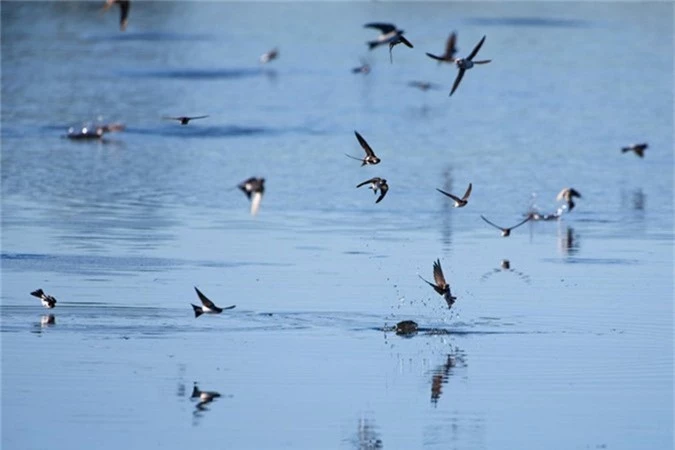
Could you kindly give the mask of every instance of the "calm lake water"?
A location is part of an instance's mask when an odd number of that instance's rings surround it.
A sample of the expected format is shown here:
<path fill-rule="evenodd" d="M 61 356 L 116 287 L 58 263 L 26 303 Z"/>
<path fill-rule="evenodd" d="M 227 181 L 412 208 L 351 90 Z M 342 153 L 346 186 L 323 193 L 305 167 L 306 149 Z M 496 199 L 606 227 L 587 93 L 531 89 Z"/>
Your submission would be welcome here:
<path fill-rule="evenodd" d="M 102 14 L 100 2 L 2 2 L 2 303 L 0 310 L 2 349 L 2 449 L 356 448 L 361 449 L 671 449 L 673 444 L 673 5 L 669 3 L 302 3 L 132 2 L 127 31 L 120 32 L 118 7 Z M 467 55 L 484 34 L 487 38 L 478 56 L 493 62 L 468 71 L 455 95 L 447 96 L 458 69 L 429 60 L 424 52 L 441 53 L 452 30 L 457 30 L 459 55 Z M 480 219 L 480 214 L 503 226 L 517 223 L 533 204 L 544 212 L 556 211 L 556 194 L 567 185 L 582 193 L 574 209 L 557 221 L 527 223 L 506 239 Z M 369 22 L 394 22 L 415 47 L 395 46 L 391 63 L 386 45 L 369 52 L 365 43 L 379 32 L 362 26 Z M 62 138 L 69 127 L 93 121 L 125 123 L 126 129 L 98 141 L 77 142 Z M 452 310 L 419 276 L 431 280 L 434 260 L 439 258 L 457 301 Z M 255 218 L 237 184 L 250 176 L 266 177 L 266 192 Z M 236 304 L 235 310 L 195 319 L 190 304 L 198 302 L 193 285 L 222 306 Z M 358 129 L 383 162 L 364 168 L 344 154 L 363 155 L 353 133 Z M 374 176 L 386 177 L 391 188 L 382 202 L 357 184 Z M 436 188 L 462 194 L 471 181 L 473 189 L 468 206 L 457 210 Z M 398 336 L 387 328 L 402 320 L 415 320 L 422 329 L 412 339 Z M 39 287 L 58 298 L 56 309 L 46 310 L 30 293 Z M 643 159 L 619 149 L 641 140 L 650 143 Z M 209 115 L 184 127 L 162 116 Z M 206 403 L 192 396 L 194 387 L 221 394 Z M 279 59 L 261 67 L 258 56 L 276 46 Z M 433 82 L 441 87 L 424 92 L 408 85 L 413 80 Z M 369 75 L 350 73 L 363 59 L 373 66 Z"/>

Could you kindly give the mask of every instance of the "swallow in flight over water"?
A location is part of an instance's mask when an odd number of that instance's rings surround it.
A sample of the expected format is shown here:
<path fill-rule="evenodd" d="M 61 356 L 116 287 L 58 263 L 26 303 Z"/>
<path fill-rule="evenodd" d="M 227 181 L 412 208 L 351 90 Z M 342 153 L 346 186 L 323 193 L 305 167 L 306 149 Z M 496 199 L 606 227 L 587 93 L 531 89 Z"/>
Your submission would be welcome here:
<path fill-rule="evenodd" d="M 466 70 L 471 69 L 476 64 L 486 64 L 492 61 L 488 60 L 473 61 L 473 59 L 476 55 L 482 46 L 486 38 L 485 34 L 469 55 L 465 58 L 459 58 L 454 61 L 455 64 L 459 70 L 459 71 L 454 82 L 449 96 L 453 94 L 459 85 Z"/>
<path fill-rule="evenodd" d="M 645 157 L 644 156 L 644 151 L 648 148 L 648 144 L 646 143 L 642 143 L 638 144 L 634 144 L 630 146 L 624 147 L 620 150 L 624 153 L 632 151 L 638 156 L 641 158 Z"/>
<path fill-rule="evenodd" d="M 494 227 L 500 230 L 501 230 L 501 234 L 503 237 L 507 237 L 510 235 L 511 231 L 512 230 L 522 225 L 532 219 L 532 217 L 528 216 L 523 220 L 517 224 L 511 227 L 505 228 L 497 225 L 490 221 L 485 217 L 482 214 L 481 217 L 485 222 Z"/>
<path fill-rule="evenodd" d="M 573 197 L 581 198 L 581 194 L 573 188 L 563 188 L 558 194 L 556 198 L 557 201 L 566 201 L 566 209 L 563 205 L 558 211 L 558 214 L 561 214 L 565 209 L 569 212 L 574 208 L 575 204 L 573 201 Z"/>
<path fill-rule="evenodd" d="M 192 304 L 190 305 L 193 307 L 194 313 L 196 318 L 203 314 L 219 314 L 224 310 L 228 310 L 232 309 L 236 307 L 236 305 L 226 306 L 228 307 L 221 308 L 217 306 L 201 292 L 198 288 L 194 287 L 195 290 L 202 304 L 202 307 Z"/>
<path fill-rule="evenodd" d="M 278 48 L 275 48 L 271 50 L 262 54 L 259 58 L 260 63 L 265 64 L 270 62 L 275 59 L 277 59 L 279 55 L 279 51 Z"/>
<path fill-rule="evenodd" d="M 243 191 L 251 202 L 251 207 L 250 211 L 251 215 L 256 215 L 259 209 L 261 201 L 264 191 L 264 185 L 265 179 L 263 178 L 250 177 L 250 178 L 242 182 L 238 186 L 238 188 Z"/>
<path fill-rule="evenodd" d="M 381 160 L 377 157 L 372 149 L 363 137 L 356 131 L 354 131 L 356 137 L 361 146 L 365 150 L 366 155 L 363 159 L 359 158 L 346 154 L 350 158 L 358 160 L 362 162 L 361 166 L 368 165 L 374 165 L 378 164 Z"/>
<path fill-rule="evenodd" d="M 57 300 L 53 296 L 45 294 L 41 288 L 30 293 L 30 295 L 34 296 L 41 299 L 41 302 L 44 307 L 50 309 L 55 307 Z"/>
<path fill-rule="evenodd" d="M 443 296 L 448 306 L 448 309 L 452 307 L 457 297 L 452 296 L 449 285 L 446 281 L 441 267 L 440 260 L 436 260 L 433 265 L 433 273 L 435 284 L 428 281 L 419 275 L 418 276 L 424 281 L 432 287 L 438 294 Z"/>
<path fill-rule="evenodd" d="M 106 0 L 104 7 L 104 11 L 108 9 L 114 4 L 118 4 L 120 8 L 120 30 L 125 32 L 128 22 L 128 17 L 130 6 L 130 0 Z"/>
<path fill-rule="evenodd" d="M 375 39 L 377 40 L 367 42 L 370 51 L 380 45 L 387 43 L 389 46 L 390 62 L 393 62 L 392 55 L 392 50 L 394 46 L 402 43 L 412 49 L 413 45 L 403 36 L 404 30 L 397 29 L 395 25 L 388 23 L 368 23 L 363 26 L 367 28 L 374 28 L 380 30 L 381 34 Z"/>
<path fill-rule="evenodd" d="M 386 180 L 378 177 L 374 177 L 361 183 L 356 186 L 358 188 L 370 183 L 370 189 L 373 189 L 375 195 L 379 189 L 380 195 L 377 199 L 375 203 L 379 203 L 385 196 L 389 188 Z"/>
<path fill-rule="evenodd" d="M 439 64 L 443 62 L 450 63 L 454 63 L 455 59 L 454 55 L 457 53 L 456 42 L 456 33 L 452 32 L 446 41 L 445 54 L 438 56 L 427 52 L 426 55 L 431 58 L 437 60 Z"/>
<path fill-rule="evenodd" d="M 464 207 L 468 203 L 468 199 L 471 193 L 472 189 L 472 184 L 470 183 L 464 195 L 461 199 L 454 195 L 437 188 L 436 190 L 445 195 L 451 198 L 454 202 L 454 207 L 457 208 Z"/>
<path fill-rule="evenodd" d="M 412 87 L 415 87 L 423 91 L 426 91 L 431 89 L 436 90 L 440 88 L 440 86 L 434 83 L 422 81 L 411 81 L 407 84 Z"/>
<path fill-rule="evenodd" d="M 186 125 L 192 120 L 201 119 L 209 117 L 208 115 L 202 115 L 200 116 L 185 116 L 171 117 L 167 116 L 163 117 L 163 119 L 170 120 L 175 120 L 179 121 L 181 125 Z"/>
<path fill-rule="evenodd" d="M 213 391 L 203 391 L 198 388 L 197 383 L 194 383 L 193 390 L 191 396 L 192 399 L 198 398 L 200 400 L 196 406 L 197 409 L 201 410 L 205 410 L 205 405 L 211 402 L 215 399 L 222 396 L 219 392 Z"/>

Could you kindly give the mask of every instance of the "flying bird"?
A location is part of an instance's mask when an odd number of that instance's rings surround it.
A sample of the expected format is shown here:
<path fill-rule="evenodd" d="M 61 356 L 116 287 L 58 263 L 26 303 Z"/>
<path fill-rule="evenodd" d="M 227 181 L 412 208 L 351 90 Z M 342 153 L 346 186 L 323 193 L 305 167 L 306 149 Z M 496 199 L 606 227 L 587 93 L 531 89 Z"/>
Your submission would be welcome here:
<path fill-rule="evenodd" d="M 359 158 L 346 154 L 350 158 L 358 160 L 362 162 L 361 166 L 368 165 L 374 165 L 378 164 L 381 160 L 377 157 L 372 149 L 364 138 L 356 131 L 354 131 L 356 137 L 359 143 L 364 150 L 367 155 L 363 158 Z"/>
<path fill-rule="evenodd" d="M 450 285 L 446 282 L 439 259 L 433 263 L 433 273 L 435 284 L 428 281 L 419 275 L 418 276 L 424 281 L 432 287 L 438 294 L 443 296 L 447 304 L 449 309 L 452 307 L 457 297 L 452 296 L 450 289 Z"/>
<path fill-rule="evenodd" d="M 202 304 L 202 307 L 192 304 L 190 305 L 193 307 L 194 313 L 196 318 L 203 314 L 219 314 L 224 310 L 228 310 L 232 309 L 236 307 L 236 305 L 232 305 L 227 307 L 221 308 L 217 306 L 198 289 L 199 288 L 194 287 L 195 290 Z"/>
<path fill-rule="evenodd" d="M 626 147 L 621 148 L 622 153 L 624 153 L 632 151 L 638 156 L 641 158 L 645 157 L 644 156 L 644 151 L 648 148 L 648 144 L 646 143 L 642 143 L 638 144 L 634 144 Z"/>
<path fill-rule="evenodd" d="M 389 188 L 386 180 L 379 177 L 375 177 L 361 183 L 356 186 L 358 188 L 370 183 L 370 189 L 373 189 L 375 195 L 379 189 L 380 193 L 375 203 L 379 203 L 383 199 L 387 193 Z"/>
<path fill-rule="evenodd" d="M 215 400 L 216 398 L 221 397 L 221 393 L 214 391 L 203 391 L 198 388 L 197 383 L 194 383 L 193 390 L 191 396 L 192 399 L 198 398 L 199 400 L 196 406 L 197 409 L 202 411 L 206 409 L 205 405 Z"/>
<path fill-rule="evenodd" d="M 128 17 L 130 6 L 130 0 L 106 0 L 104 7 L 104 11 L 110 8 L 113 4 L 117 4 L 120 8 L 120 30 L 125 32 L 128 22 Z"/>
<path fill-rule="evenodd" d="M 42 289 L 38 289 L 30 293 L 30 295 L 34 296 L 41 299 L 41 302 L 44 307 L 50 309 L 54 308 L 57 302 L 57 301 L 53 296 L 45 294 Z"/>
<path fill-rule="evenodd" d="M 463 197 L 461 198 L 437 188 L 436 190 L 454 200 L 454 207 L 457 208 L 464 207 L 468 203 L 468 199 L 471 193 L 472 189 L 472 184 L 470 183 Z"/>
<path fill-rule="evenodd" d="M 273 60 L 278 58 L 279 54 L 279 50 L 278 48 L 274 48 L 274 49 L 264 53 L 259 57 L 260 63 L 265 64 L 270 62 Z"/>
<path fill-rule="evenodd" d="M 186 125 L 192 120 L 201 119 L 209 117 L 208 115 L 202 115 L 200 116 L 183 116 L 173 117 L 167 116 L 163 117 L 163 119 L 170 120 L 175 120 L 179 121 L 181 125 Z"/>
<path fill-rule="evenodd" d="M 265 178 L 250 177 L 246 180 L 242 182 L 237 187 L 244 192 L 247 197 L 251 202 L 251 206 L 250 211 L 251 215 L 256 215 L 259 209 L 263 194 L 264 194 L 264 186 Z"/>
<path fill-rule="evenodd" d="M 380 45 L 389 44 L 390 62 L 393 62 L 392 51 L 394 46 L 402 43 L 412 49 L 413 45 L 403 36 L 404 30 L 398 29 L 395 25 L 388 23 L 368 23 L 363 26 L 367 28 L 374 28 L 380 30 L 381 34 L 375 39 L 377 40 L 367 42 L 370 51 Z"/>
<path fill-rule="evenodd" d="M 476 64 L 486 64 L 492 61 L 488 60 L 473 61 L 473 59 L 476 55 L 482 46 L 486 38 L 485 34 L 469 55 L 465 58 L 459 58 L 454 61 L 455 64 L 459 70 L 454 82 L 449 97 L 453 94 L 459 85 L 464 75 L 465 71 L 471 69 Z"/>
<path fill-rule="evenodd" d="M 367 62 L 361 61 L 361 65 L 357 67 L 352 68 L 351 71 L 352 73 L 357 74 L 362 73 L 360 74 L 366 75 L 370 73 L 371 69 L 371 67 Z"/>
<path fill-rule="evenodd" d="M 517 224 L 511 227 L 506 228 L 495 224 L 482 215 L 481 216 L 481 217 L 485 222 L 494 227 L 500 230 L 501 230 L 501 234 L 503 237 L 507 237 L 510 235 L 511 231 L 512 230 L 522 225 L 532 219 L 532 217 L 528 216 L 523 220 Z"/>
<path fill-rule="evenodd" d="M 444 54 L 439 56 L 432 54 L 427 52 L 426 55 L 431 58 L 437 60 L 439 64 L 444 62 L 449 63 L 454 63 L 455 59 L 454 55 L 457 53 L 456 42 L 456 33 L 453 31 L 450 35 L 447 40 Z"/>
<path fill-rule="evenodd" d="M 563 188 L 558 194 L 556 198 L 557 201 L 565 201 L 567 204 L 559 208 L 557 213 L 560 214 L 566 209 L 569 213 L 574 208 L 575 204 L 573 201 L 573 197 L 581 198 L 581 194 L 573 188 Z"/>
<path fill-rule="evenodd" d="M 411 81 L 407 84 L 412 87 L 415 87 L 423 91 L 427 91 L 431 89 L 436 90 L 440 88 L 440 86 L 434 83 L 423 81 Z"/>

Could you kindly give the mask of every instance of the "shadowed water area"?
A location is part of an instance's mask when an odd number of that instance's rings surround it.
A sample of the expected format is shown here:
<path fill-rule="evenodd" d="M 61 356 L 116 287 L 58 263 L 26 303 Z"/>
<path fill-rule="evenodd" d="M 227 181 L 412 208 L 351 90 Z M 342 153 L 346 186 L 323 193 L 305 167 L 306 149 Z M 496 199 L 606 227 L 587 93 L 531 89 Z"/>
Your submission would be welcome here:
<path fill-rule="evenodd" d="M 671 449 L 673 440 L 673 4 L 661 3 L 300 3 L 132 2 L 127 30 L 119 32 L 119 9 L 101 12 L 102 2 L 3 2 L 1 9 L 2 106 L 1 135 L 2 223 L 0 333 L 2 356 L 2 449 L 356 448 L 361 449 Z M 448 95 L 458 69 L 429 59 L 424 52 L 441 53 L 452 30 L 462 57 L 486 34 L 479 56 L 493 62 L 470 69 L 452 98 Z M 504 226 L 516 225 L 532 207 L 549 215 L 561 205 L 555 197 L 566 186 L 582 193 L 560 220 L 527 222 L 505 238 L 479 216 Z M 369 51 L 367 45 L 379 32 L 362 26 L 369 22 L 394 22 L 415 47 L 395 46 L 390 61 L 387 45 Z M 69 127 L 119 122 L 126 128 L 97 140 L 65 139 Z M 433 281 L 432 265 L 438 258 L 457 302 L 452 307 L 419 277 Z M 265 178 L 265 191 L 257 216 L 237 185 L 252 176 Z M 227 311 L 195 318 L 191 304 L 200 305 L 194 286 Z M 359 131 L 382 161 L 365 167 L 344 155 L 365 156 L 353 131 Z M 376 176 L 386 178 L 390 189 L 381 202 L 361 182 Z M 472 184 L 470 203 L 459 209 L 436 188 L 460 195 Z M 30 293 L 39 288 L 58 299 L 55 309 L 46 309 Z M 644 158 L 620 151 L 624 145 L 649 142 Z M 417 331 L 399 336 L 395 325 L 408 319 L 417 323 Z M 277 46 L 280 58 L 262 66 L 258 56 Z M 408 85 L 415 80 L 442 86 L 425 92 Z M 185 125 L 165 117 L 209 115 Z M 350 72 L 364 60 L 372 66 L 369 75 Z"/>

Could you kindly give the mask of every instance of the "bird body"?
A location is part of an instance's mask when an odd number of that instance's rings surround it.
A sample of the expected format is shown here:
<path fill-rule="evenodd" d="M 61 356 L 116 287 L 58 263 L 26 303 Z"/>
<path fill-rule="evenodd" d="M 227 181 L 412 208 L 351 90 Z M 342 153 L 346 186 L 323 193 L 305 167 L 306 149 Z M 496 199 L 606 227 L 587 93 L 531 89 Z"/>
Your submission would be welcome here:
<path fill-rule="evenodd" d="M 273 60 L 278 58 L 279 54 L 279 48 L 275 48 L 271 50 L 262 54 L 259 59 L 260 63 L 265 64 L 270 62 Z"/>
<path fill-rule="evenodd" d="M 436 260 L 433 265 L 433 274 L 435 283 L 431 283 L 422 277 L 418 275 L 421 279 L 431 286 L 438 294 L 443 296 L 448 306 L 448 309 L 452 307 L 456 299 L 456 297 L 451 294 L 450 287 L 446 281 L 441 267 L 440 260 Z"/>
<path fill-rule="evenodd" d="M 622 153 L 630 152 L 631 151 L 635 153 L 638 157 L 643 158 L 644 156 L 644 151 L 648 148 L 648 144 L 646 143 L 642 143 L 638 144 L 633 144 L 629 146 L 621 148 Z"/>
<path fill-rule="evenodd" d="M 256 215 L 260 207 L 265 188 L 264 186 L 265 178 L 250 177 L 250 178 L 242 182 L 237 187 L 244 192 L 247 197 L 251 202 L 251 206 L 250 211 L 251 215 Z"/>
<path fill-rule="evenodd" d="M 383 199 L 387 193 L 389 188 L 387 182 L 387 180 L 379 177 L 375 177 L 361 183 L 356 186 L 358 188 L 370 183 L 370 189 L 373 189 L 374 193 L 377 194 L 378 190 L 381 192 L 375 203 L 379 203 Z"/>
<path fill-rule="evenodd" d="M 378 164 L 381 160 L 377 157 L 372 149 L 364 138 L 356 131 L 354 131 L 356 138 L 366 154 L 365 158 L 360 158 L 354 157 L 350 155 L 345 155 L 351 158 L 358 160 L 362 162 L 361 166 L 368 165 L 374 165 Z"/>
<path fill-rule="evenodd" d="M 560 208 L 557 213 L 560 214 L 565 210 L 565 206 L 567 211 L 570 212 L 574 208 L 575 204 L 573 201 L 573 197 L 581 198 L 581 194 L 573 188 L 563 188 L 558 194 L 556 198 L 557 201 L 565 201 L 566 205 Z"/>
<path fill-rule="evenodd" d="M 202 306 L 191 304 L 193 308 L 194 312 L 196 318 L 203 314 L 219 314 L 223 312 L 221 311 L 232 309 L 236 307 L 236 305 L 232 305 L 227 307 L 221 308 L 217 306 L 198 289 L 199 288 L 194 287 L 195 290 L 202 304 Z"/>
<path fill-rule="evenodd" d="M 41 302 L 44 307 L 50 309 L 54 308 L 57 302 L 57 301 L 53 296 L 45 294 L 42 289 L 38 289 L 30 293 L 30 295 L 34 296 L 41 299 Z"/>

